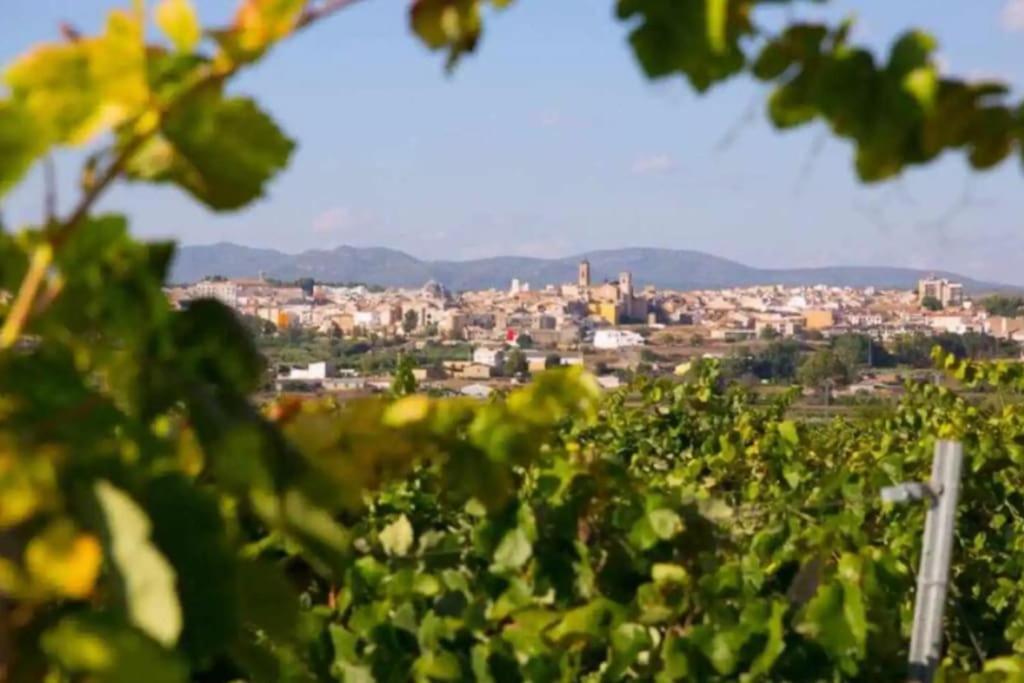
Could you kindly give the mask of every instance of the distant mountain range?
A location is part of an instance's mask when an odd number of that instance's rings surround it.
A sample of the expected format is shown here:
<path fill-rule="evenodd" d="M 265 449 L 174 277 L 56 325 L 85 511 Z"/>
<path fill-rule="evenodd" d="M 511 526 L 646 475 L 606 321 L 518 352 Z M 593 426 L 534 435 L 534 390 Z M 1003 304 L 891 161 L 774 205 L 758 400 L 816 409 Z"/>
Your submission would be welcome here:
<path fill-rule="evenodd" d="M 254 277 L 259 274 L 287 281 L 308 276 L 323 282 L 354 282 L 399 287 L 417 287 L 433 279 L 453 290 L 506 289 L 514 277 L 535 287 L 575 281 L 579 261 L 585 257 L 590 261 L 593 281 L 613 280 L 623 271 L 631 271 L 638 286 L 650 284 L 657 287 L 683 290 L 758 285 L 823 285 L 865 287 L 914 288 L 918 279 L 931 274 L 961 282 L 968 291 L 1020 290 L 1016 287 L 979 281 L 953 273 L 893 267 L 852 266 L 782 269 L 755 268 L 698 251 L 651 248 L 628 248 L 593 251 L 569 257 L 553 259 L 508 256 L 461 261 L 426 261 L 394 249 L 341 246 L 331 250 L 310 250 L 295 255 L 227 243 L 180 247 L 173 265 L 170 282 L 190 283 L 208 276 Z"/>

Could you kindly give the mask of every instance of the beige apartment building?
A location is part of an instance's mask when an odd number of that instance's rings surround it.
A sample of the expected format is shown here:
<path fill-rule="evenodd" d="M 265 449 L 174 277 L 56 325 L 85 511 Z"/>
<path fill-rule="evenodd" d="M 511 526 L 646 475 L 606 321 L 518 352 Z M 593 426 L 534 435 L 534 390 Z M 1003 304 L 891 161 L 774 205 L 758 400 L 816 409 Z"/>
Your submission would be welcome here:
<path fill-rule="evenodd" d="M 961 283 L 955 283 L 943 278 L 932 278 L 921 279 L 918 283 L 918 301 L 921 302 L 930 297 L 939 301 L 943 307 L 960 306 L 963 302 L 963 287 Z"/>

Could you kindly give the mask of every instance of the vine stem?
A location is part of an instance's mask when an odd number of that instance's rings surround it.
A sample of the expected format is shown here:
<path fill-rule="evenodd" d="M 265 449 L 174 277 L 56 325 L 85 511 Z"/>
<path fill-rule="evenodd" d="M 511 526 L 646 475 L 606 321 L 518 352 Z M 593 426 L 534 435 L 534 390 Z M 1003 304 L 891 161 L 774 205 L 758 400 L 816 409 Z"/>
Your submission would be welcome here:
<path fill-rule="evenodd" d="M 131 138 L 98 178 L 87 189 L 69 216 L 49 232 L 46 241 L 37 246 L 32 255 L 28 271 L 22 281 L 8 315 L 0 329 L 0 351 L 11 348 L 20 338 L 37 306 L 42 286 L 53 263 L 54 255 L 80 227 L 99 198 L 122 174 L 131 158 L 154 135 L 155 129 L 147 129 Z M 362 0 L 326 0 L 321 4 L 308 6 L 295 24 L 292 35 Z M 179 98 L 158 112 L 163 117 L 207 85 L 226 78 L 237 72 L 241 65 L 233 65 L 226 69 L 211 69 L 183 92 Z"/>

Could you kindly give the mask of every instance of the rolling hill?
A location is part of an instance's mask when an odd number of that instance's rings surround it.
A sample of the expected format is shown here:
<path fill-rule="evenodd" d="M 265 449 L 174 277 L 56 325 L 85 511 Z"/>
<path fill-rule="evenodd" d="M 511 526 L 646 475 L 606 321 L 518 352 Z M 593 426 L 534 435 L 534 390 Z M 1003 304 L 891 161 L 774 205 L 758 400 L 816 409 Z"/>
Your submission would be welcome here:
<path fill-rule="evenodd" d="M 309 276 L 321 282 L 354 282 L 401 287 L 416 287 L 433 278 L 454 290 L 506 288 L 514 277 L 535 287 L 575 281 L 578 261 L 585 256 L 590 261 L 594 282 L 616 278 L 620 271 L 631 270 L 638 286 L 649 284 L 662 288 L 691 289 L 757 285 L 805 285 L 821 284 L 838 286 L 913 288 L 919 278 L 932 274 L 962 282 L 969 292 L 1019 289 L 1010 286 L 976 280 L 947 272 L 894 267 L 856 266 L 780 269 L 757 268 L 697 251 L 654 248 L 628 248 L 593 251 L 569 257 L 552 259 L 510 256 L 460 261 L 431 261 L 418 259 L 401 251 L 379 247 L 365 248 L 342 246 L 329 250 L 311 250 L 292 255 L 270 249 L 258 249 L 227 243 L 180 247 L 173 265 L 170 282 L 188 283 L 213 275 L 229 277 L 253 277 L 261 274 L 286 281 Z"/>

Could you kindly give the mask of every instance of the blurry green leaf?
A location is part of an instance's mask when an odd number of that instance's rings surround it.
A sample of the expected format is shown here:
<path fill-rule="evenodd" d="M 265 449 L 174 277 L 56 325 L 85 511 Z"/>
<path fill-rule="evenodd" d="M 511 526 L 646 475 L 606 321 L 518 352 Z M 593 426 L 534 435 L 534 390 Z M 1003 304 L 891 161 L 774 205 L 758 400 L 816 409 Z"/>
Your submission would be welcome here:
<path fill-rule="evenodd" d="M 264 632 L 268 637 L 277 642 L 287 642 L 295 637 L 299 621 L 299 601 L 296 593 L 279 567 L 269 562 L 260 560 L 253 560 L 240 563 L 237 568 L 238 584 L 238 602 L 241 618 L 248 627 Z"/>
<path fill-rule="evenodd" d="M 430 49 L 448 48 L 447 64 L 449 68 L 453 66 L 461 55 L 474 50 L 482 30 L 479 5 L 479 0 L 413 0 L 410 10 L 410 22 L 413 30 Z"/>
<path fill-rule="evenodd" d="M 683 524 L 681 519 L 677 513 L 672 510 L 666 509 L 660 509 L 649 512 L 647 516 L 654 532 L 657 537 L 662 540 L 670 540 L 683 530 Z"/>
<path fill-rule="evenodd" d="M 8 101 L 0 101 L 0 198 L 21 179 L 35 161 L 47 148 L 46 132 L 40 129 L 35 118 L 20 103 Z"/>
<path fill-rule="evenodd" d="M 202 29 L 191 0 L 161 0 L 155 11 L 155 20 L 158 25 L 170 39 L 178 51 L 188 53 L 193 51 L 201 39 Z"/>
<path fill-rule="evenodd" d="M 634 524 L 630 532 L 630 540 L 639 550 L 647 550 L 658 542 L 672 539 L 683 530 L 684 526 L 682 521 L 677 513 L 669 509 L 656 509 L 647 513 Z"/>
<path fill-rule="evenodd" d="M 799 444 L 799 433 L 796 425 L 791 419 L 778 423 L 778 430 L 783 439 L 788 443 L 795 446 Z"/>
<path fill-rule="evenodd" d="M 258 388 L 266 362 L 256 348 L 237 314 L 230 308 L 219 301 L 211 299 L 201 299 L 191 303 L 189 308 L 174 315 L 172 332 L 179 345 L 176 374 L 182 380 L 201 380 L 223 389 L 229 388 L 242 396 Z"/>
<path fill-rule="evenodd" d="M 911 95 L 924 112 L 933 109 L 938 90 L 939 80 L 938 73 L 934 67 L 921 67 L 911 71 L 903 77 L 902 83 L 904 90 Z"/>
<path fill-rule="evenodd" d="M 724 627 L 719 630 L 715 630 L 708 626 L 702 626 L 695 629 L 691 637 L 719 674 L 728 675 L 736 670 L 741 650 L 746 643 L 750 635 L 747 629 L 740 626 Z"/>
<path fill-rule="evenodd" d="M 491 567 L 493 571 L 502 572 L 514 571 L 526 564 L 532 556 L 533 552 L 532 544 L 526 532 L 521 527 L 516 527 L 505 534 L 494 553 L 494 558 Z"/>
<path fill-rule="evenodd" d="M 857 575 L 859 568 L 857 557 L 845 554 L 840 560 L 840 576 L 819 588 L 817 594 L 807 604 L 801 621 L 797 626 L 797 631 L 818 642 L 837 659 L 859 657 L 863 656 L 867 635 L 867 619 Z"/>
<path fill-rule="evenodd" d="M 895 75 L 902 77 L 916 70 L 930 65 L 931 56 L 937 46 L 936 40 L 930 35 L 921 31 L 910 31 L 900 36 L 894 43 L 890 53 L 888 69 Z"/>
<path fill-rule="evenodd" d="M 122 584 L 125 603 L 132 623 L 163 645 L 172 645 L 177 641 L 182 629 L 182 613 L 176 590 L 174 571 L 163 556 L 153 545 L 150 538 L 150 523 L 145 514 L 129 496 L 106 481 L 98 481 L 93 488 L 105 522 L 110 556 Z"/>
<path fill-rule="evenodd" d="M 678 71 L 686 76 L 695 89 L 702 92 L 714 83 L 738 73 L 744 66 L 745 58 L 739 46 L 739 38 L 752 30 L 743 3 L 733 3 L 722 0 L 679 0 L 673 3 L 662 0 L 619 0 L 617 8 L 618 17 L 625 20 L 639 19 L 630 33 L 630 42 L 644 72 L 651 78 L 663 77 Z"/>
<path fill-rule="evenodd" d="M 58 662 L 63 669 L 95 683 L 185 683 L 190 680 L 187 668 L 174 652 L 167 650 L 132 628 L 109 617 L 93 614 L 66 617 L 42 635 L 41 646 L 44 652 Z"/>
<path fill-rule="evenodd" d="M 726 48 L 726 36 L 728 21 L 729 0 L 705 0 L 705 10 L 707 25 L 707 34 L 709 46 L 714 53 L 723 53 Z"/>
<path fill-rule="evenodd" d="M 558 642 L 574 637 L 600 637 L 606 633 L 619 616 L 619 612 L 611 602 L 603 599 L 598 599 L 580 607 L 565 612 L 563 617 L 548 631 L 548 635 L 553 641 Z"/>
<path fill-rule="evenodd" d="M 184 618 L 181 645 L 197 662 L 224 650 L 236 636 L 239 624 L 239 601 L 235 561 L 226 539 L 224 525 L 215 500 L 201 491 L 181 474 L 166 474 L 155 479 L 147 486 L 143 502 L 153 524 L 152 539 L 174 567 Z"/>
<path fill-rule="evenodd" d="M 237 33 L 237 40 L 240 47 L 253 55 L 257 55 L 270 45 L 291 33 L 300 19 L 302 11 L 306 4 L 306 0 L 243 0 L 235 16 L 234 29 Z"/>
<path fill-rule="evenodd" d="M 173 110 L 163 122 L 160 136 L 152 139 L 130 159 L 127 170 L 131 178 L 153 182 L 170 182 L 180 186 L 209 207 L 219 211 L 238 209 L 263 196 L 267 182 L 286 165 L 295 145 L 252 100 L 243 98 L 224 98 L 217 87 L 208 87 L 185 104 Z"/>
<path fill-rule="evenodd" d="M 655 563 L 652 567 L 651 575 L 653 580 L 656 584 L 669 583 L 675 583 L 683 585 L 689 583 L 689 574 L 684 567 L 677 565 L 665 563 Z"/>
<path fill-rule="evenodd" d="M 131 12 L 115 11 L 110 13 L 104 33 L 97 37 L 82 39 L 67 43 L 42 45 L 20 57 L 6 70 L 5 77 L 15 101 L 20 102 L 52 141 L 60 143 L 83 144 L 102 131 L 117 125 L 140 113 L 148 103 L 149 93 L 146 78 L 146 58 L 141 15 Z"/>
<path fill-rule="evenodd" d="M 765 675 L 769 674 L 774 664 L 785 649 L 785 633 L 783 620 L 787 611 L 785 603 L 779 602 L 773 602 L 771 609 L 771 615 L 765 627 L 767 631 L 767 638 L 764 648 L 751 665 L 748 671 L 748 675 L 753 676 Z"/>
<path fill-rule="evenodd" d="M 383 548 L 388 555 L 402 557 L 406 555 L 413 545 L 414 539 L 413 528 L 405 514 L 399 516 L 396 520 L 384 528 L 379 534 L 379 539 Z"/>

